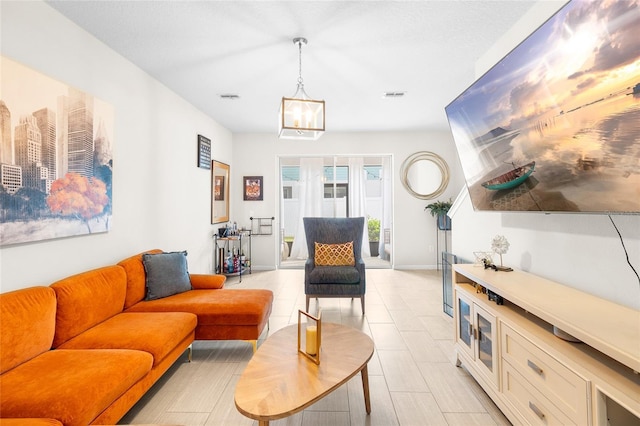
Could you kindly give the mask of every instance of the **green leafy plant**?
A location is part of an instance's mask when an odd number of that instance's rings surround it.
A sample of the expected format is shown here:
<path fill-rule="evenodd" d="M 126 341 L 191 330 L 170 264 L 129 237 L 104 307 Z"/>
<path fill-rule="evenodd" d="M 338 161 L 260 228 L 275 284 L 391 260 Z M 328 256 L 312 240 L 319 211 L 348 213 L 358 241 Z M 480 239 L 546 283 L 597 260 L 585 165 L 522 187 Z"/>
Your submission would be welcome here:
<path fill-rule="evenodd" d="M 425 210 L 429 209 L 432 216 L 437 216 L 446 214 L 452 205 L 452 200 L 450 199 L 447 201 L 437 201 L 433 203 L 428 204 L 425 208 Z"/>
<path fill-rule="evenodd" d="M 375 218 L 372 218 L 368 216 L 367 219 L 369 241 L 379 241 L 380 231 L 380 220 Z"/>

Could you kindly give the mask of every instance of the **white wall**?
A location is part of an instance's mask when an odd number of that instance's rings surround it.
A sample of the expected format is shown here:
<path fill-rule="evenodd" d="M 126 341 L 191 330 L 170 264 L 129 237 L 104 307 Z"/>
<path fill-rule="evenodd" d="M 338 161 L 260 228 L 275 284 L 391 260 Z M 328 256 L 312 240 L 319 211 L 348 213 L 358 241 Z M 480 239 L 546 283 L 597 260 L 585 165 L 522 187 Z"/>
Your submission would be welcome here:
<path fill-rule="evenodd" d="M 464 183 L 450 132 L 340 133 L 328 132 L 317 141 L 303 141 L 279 140 L 275 134 L 233 134 L 233 159 L 231 191 L 234 216 L 230 220 L 237 221 L 239 226 L 250 226 L 249 217 L 275 217 L 273 236 L 257 236 L 253 238 L 253 254 L 252 265 L 257 269 L 273 269 L 277 264 L 279 223 L 278 156 L 309 155 L 392 155 L 394 182 L 393 190 L 394 204 L 393 236 L 394 240 L 394 268 L 401 269 L 436 268 L 436 230 L 435 219 L 423 208 L 430 202 L 412 197 L 404 188 L 399 179 L 401 164 L 408 156 L 418 151 L 431 151 L 443 157 L 451 168 L 451 180 L 444 194 L 437 199 L 444 200 L 457 195 Z M 264 176 L 264 201 L 242 201 L 242 176 Z"/>
<path fill-rule="evenodd" d="M 453 217 L 454 224 L 452 235 L 453 252 L 469 260 L 474 260 L 473 251 L 489 251 L 491 238 L 499 233 L 507 237 L 511 245 L 508 253 L 503 256 L 504 263 L 635 309 L 640 309 L 640 283 L 626 261 L 620 240 L 608 217 L 604 215 L 562 214 L 474 212 L 466 190 Z M 478 61 L 476 72 L 478 77 L 499 60 L 561 7 L 565 2 L 540 1 Z M 633 266 L 640 272 L 640 215 L 611 216 L 619 229 Z"/>
<path fill-rule="evenodd" d="M 211 235 L 215 226 L 210 224 L 210 174 L 208 170 L 197 168 L 197 134 L 202 134 L 212 139 L 212 157 L 231 164 L 231 134 L 221 126 L 43 2 L 32 2 L 0 2 L 1 53 L 48 76 L 87 92 L 114 106 L 115 120 L 112 230 L 107 233 L 3 247 L 0 251 L 0 290 L 4 292 L 33 285 L 47 285 L 68 275 L 111 264 L 146 249 L 187 250 L 190 272 L 210 272 L 213 246 Z"/>

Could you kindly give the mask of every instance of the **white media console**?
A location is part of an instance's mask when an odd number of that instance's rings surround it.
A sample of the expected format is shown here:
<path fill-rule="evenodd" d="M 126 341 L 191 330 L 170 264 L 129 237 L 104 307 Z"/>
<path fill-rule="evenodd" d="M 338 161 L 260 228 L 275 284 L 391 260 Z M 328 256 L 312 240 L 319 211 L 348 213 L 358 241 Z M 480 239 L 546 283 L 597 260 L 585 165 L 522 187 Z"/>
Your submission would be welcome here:
<path fill-rule="evenodd" d="M 457 365 L 463 365 L 483 388 L 512 423 L 539 425 L 568 424 L 602 426 L 640 425 L 640 311 L 625 307 L 523 271 L 501 272 L 469 264 L 455 264 L 454 268 L 454 312 Z M 579 342 L 565 340 L 573 338 Z"/>

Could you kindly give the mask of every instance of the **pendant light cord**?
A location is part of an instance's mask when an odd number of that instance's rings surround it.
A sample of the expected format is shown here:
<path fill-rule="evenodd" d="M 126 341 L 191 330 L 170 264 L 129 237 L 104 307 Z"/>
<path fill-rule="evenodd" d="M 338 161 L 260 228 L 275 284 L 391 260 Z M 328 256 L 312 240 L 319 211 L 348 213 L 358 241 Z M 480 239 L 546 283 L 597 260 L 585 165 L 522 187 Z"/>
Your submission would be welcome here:
<path fill-rule="evenodd" d="M 298 82 L 299 86 L 303 86 L 302 69 L 302 58 L 301 60 L 302 52 L 302 41 L 298 41 L 299 53 L 299 73 Z"/>

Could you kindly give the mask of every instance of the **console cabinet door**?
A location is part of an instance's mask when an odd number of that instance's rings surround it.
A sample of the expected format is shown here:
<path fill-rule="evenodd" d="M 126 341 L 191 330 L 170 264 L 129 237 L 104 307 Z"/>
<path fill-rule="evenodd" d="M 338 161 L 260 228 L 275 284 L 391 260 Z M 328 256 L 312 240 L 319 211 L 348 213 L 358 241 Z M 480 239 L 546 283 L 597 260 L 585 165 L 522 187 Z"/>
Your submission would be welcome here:
<path fill-rule="evenodd" d="M 473 305 L 474 313 L 474 322 L 475 334 L 477 339 L 476 348 L 476 361 L 480 368 L 491 380 L 494 384 L 498 385 L 498 362 L 497 339 L 498 341 L 496 322 L 496 318 L 478 305 Z"/>
<path fill-rule="evenodd" d="M 458 291 L 456 294 L 457 313 L 456 336 L 456 340 L 458 341 L 459 345 L 469 357 L 474 357 L 473 318 L 471 308 L 473 303 L 464 297 Z"/>
<path fill-rule="evenodd" d="M 495 316 L 490 313 L 472 301 L 467 294 L 461 291 L 456 291 L 456 313 L 457 317 L 456 330 L 456 338 L 458 346 L 473 362 L 474 366 L 497 388 L 499 387 L 498 348 L 497 344 L 498 338 Z"/>

